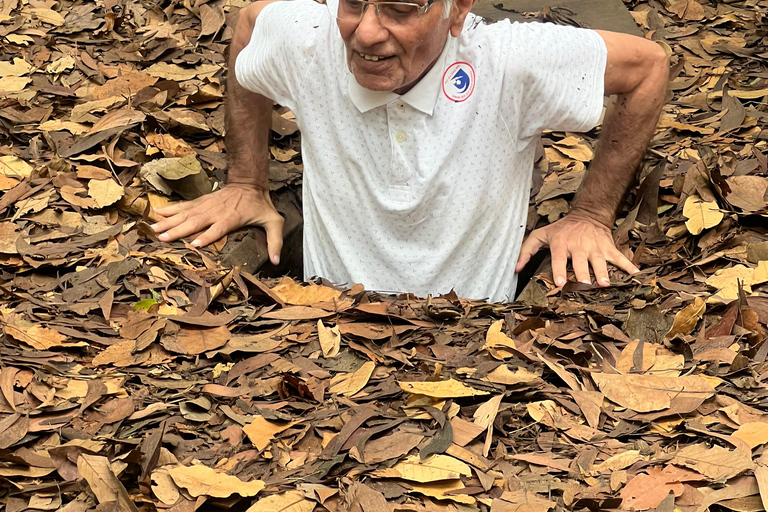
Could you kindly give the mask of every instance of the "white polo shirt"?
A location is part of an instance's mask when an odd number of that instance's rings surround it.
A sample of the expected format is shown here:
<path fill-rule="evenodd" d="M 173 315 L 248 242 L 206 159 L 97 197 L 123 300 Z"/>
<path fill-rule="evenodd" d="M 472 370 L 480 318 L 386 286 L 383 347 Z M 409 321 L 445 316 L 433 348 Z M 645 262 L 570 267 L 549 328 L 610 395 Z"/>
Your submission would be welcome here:
<path fill-rule="evenodd" d="M 595 31 L 537 23 L 491 23 L 470 14 L 458 39 L 450 36 L 436 64 L 406 95 L 368 91 L 359 86 L 348 69 L 343 41 L 325 6 L 310 0 L 271 3 L 260 13 L 249 45 L 238 56 L 235 70 L 238 83 L 293 110 L 302 134 L 304 239 L 304 276 L 321 276 L 339 284 L 361 283 L 371 290 L 437 295 L 454 289 L 459 296 L 496 301 L 513 300 L 516 286 L 515 267 L 524 234 L 536 142 L 542 129 L 585 131 L 597 125 L 602 109 L 607 48 Z"/>

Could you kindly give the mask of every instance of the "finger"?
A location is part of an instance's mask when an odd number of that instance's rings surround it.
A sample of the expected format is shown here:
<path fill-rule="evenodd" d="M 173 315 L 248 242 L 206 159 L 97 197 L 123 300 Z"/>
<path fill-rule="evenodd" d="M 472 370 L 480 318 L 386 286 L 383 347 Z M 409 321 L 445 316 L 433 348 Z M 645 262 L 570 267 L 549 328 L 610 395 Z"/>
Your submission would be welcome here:
<path fill-rule="evenodd" d="M 197 235 L 191 244 L 196 247 L 204 247 L 215 242 L 220 239 L 230 231 L 227 224 L 222 222 L 212 224 L 207 230 Z"/>
<path fill-rule="evenodd" d="M 188 212 L 182 212 L 173 216 L 172 216 L 152 225 L 151 228 L 159 235 L 159 239 L 165 241 L 175 240 L 170 237 L 168 231 L 178 226 L 188 220 Z"/>
<path fill-rule="evenodd" d="M 565 246 L 561 244 L 553 244 L 550 249 L 551 253 L 551 261 L 554 282 L 558 288 L 562 288 L 565 284 L 567 280 L 567 263 L 568 255 Z"/>
<path fill-rule="evenodd" d="M 190 201 L 182 201 L 167 205 L 159 208 L 155 208 L 155 212 L 163 216 L 169 217 L 177 214 L 185 210 L 191 209 L 199 204 L 201 199 L 208 199 L 204 195 L 203 197 Z"/>
<path fill-rule="evenodd" d="M 581 252 L 572 253 L 572 264 L 576 278 L 580 282 L 586 284 L 591 284 L 588 259 L 585 253 Z"/>
<path fill-rule="evenodd" d="M 607 259 L 610 263 L 619 268 L 630 274 L 634 274 L 640 271 L 636 266 L 617 249 L 614 248 L 609 254 Z"/>
<path fill-rule="evenodd" d="M 173 228 L 168 230 L 159 236 L 160 240 L 165 241 L 173 241 L 193 235 L 204 230 L 214 224 L 214 220 L 200 215 L 190 215 L 184 212 L 174 217 L 183 217 L 185 218 L 183 222 L 179 223 Z"/>
<path fill-rule="evenodd" d="M 515 270 L 518 273 L 522 271 L 528 263 L 533 255 L 535 255 L 540 249 L 546 245 L 544 241 L 540 238 L 537 231 L 533 231 L 524 241 L 521 247 L 520 252 Z"/>
<path fill-rule="evenodd" d="M 610 286 L 610 281 L 605 257 L 599 252 L 593 252 L 590 256 L 589 261 L 594 273 L 596 282 L 599 286 L 604 287 Z"/>
<path fill-rule="evenodd" d="M 271 261 L 274 265 L 278 265 L 280 261 L 280 256 L 283 244 L 283 229 L 284 219 L 278 215 L 279 219 L 275 219 L 264 224 L 263 226 L 266 232 L 268 253 Z"/>

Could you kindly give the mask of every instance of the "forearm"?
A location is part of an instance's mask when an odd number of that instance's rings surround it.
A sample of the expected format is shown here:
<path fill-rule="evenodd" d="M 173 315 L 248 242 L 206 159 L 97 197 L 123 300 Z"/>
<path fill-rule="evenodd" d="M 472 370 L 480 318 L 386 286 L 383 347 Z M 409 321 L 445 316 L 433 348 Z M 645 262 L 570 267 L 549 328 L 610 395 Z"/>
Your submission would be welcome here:
<path fill-rule="evenodd" d="M 668 77 L 668 66 L 655 66 L 639 86 L 627 93 L 618 94 L 615 102 L 606 113 L 602 132 L 595 155 L 581 189 L 574 202 L 572 211 L 588 215 L 610 228 L 613 226 L 617 212 L 623 201 L 629 187 L 634 181 L 636 172 L 657 125 L 666 94 Z"/>
<path fill-rule="evenodd" d="M 236 80 L 235 65 L 237 57 L 249 42 L 255 19 L 244 12 L 239 19 L 235 36 L 230 47 L 229 68 L 227 81 L 226 126 L 225 142 L 228 158 L 228 183 L 250 185 L 257 189 L 268 190 L 268 177 L 269 155 L 268 145 L 272 111 L 272 100 L 246 89 Z"/>

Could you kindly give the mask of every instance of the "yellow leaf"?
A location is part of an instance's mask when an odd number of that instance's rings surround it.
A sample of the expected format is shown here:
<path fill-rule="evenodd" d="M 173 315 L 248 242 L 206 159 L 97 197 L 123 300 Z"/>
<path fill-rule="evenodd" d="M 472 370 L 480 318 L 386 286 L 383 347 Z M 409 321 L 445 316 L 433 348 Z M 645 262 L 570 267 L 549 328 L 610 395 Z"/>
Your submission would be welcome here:
<path fill-rule="evenodd" d="M 0 61 L 0 77 L 12 76 L 13 77 L 18 77 L 28 73 L 33 70 L 34 67 L 21 58 L 15 57 L 12 64 L 10 61 Z"/>
<path fill-rule="evenodd" d="M 319 302 L 331 302 L 335 299 L 338 299 L 342 292 L 329 287 L 311 284 L 304 286 L 296 283 L 289 278 L 285 278 L 276 286 L 271 290 L 287 304 L 298 305 L 310 305 Z"/>
<path fill-rule="evenodd" d="M 88 195 L 94 199 L 98 207 L 102 208 L 113 204 L 123 197 L 124 193 L 123 187 L 111 179 L 101 180 L 91 179 L 88 184 Z"/>
<path fill-rule="evenodd" d="M 486 342 L 484 348 L 488 350 L 492 356 L 498 359 L 505 359 L 511 357 L 514 353 L 504 348 L 516 348 L 515 342 L 503 333 L 501 331 L 503 320 L 498 320 L 490 326 L 486 334 Z"/>
<path fill-rule="evenodd" d="M 706 284 L 717 289 L 716 295 L 725 300 L 734 300 L 738 298 L 739 282 L 747 294 L 752 292 L 751 288 L 755 275 L 755 269 L 742 265 L 735 265 L 733 267 L 719 270 L 707 279 Z"/>
<path fill-rule="evenodd" d="M 65 56 L 67 57 L 62 57 L 53 62 L 46 67 L 46 72 L 50 74 L 57 74 L 70 69 L 73 69 L 75 65 L 75 58 L 71 56 Z"/>
<path fill-rule="evenodd" d="M 256 496 L 265 486 L 265 482 L 258 480 L 245 482 L 234 476 L 217 472 L 212 468 L 200 465 L 180 466 L 169 468 L 168 472 L 176 485 L 187 490 L 193 497 L 206 496 L 221 498 L 226 498 L 234 494 L 244 497 Z"/>
<path fill-rule="evenodd" d="M 768 281 L 768 261 L 759 261 L 753 275 L 752 285 L 761 284 Z"/>
<path fill-rule="evenodd" d="M 22 342 L 37 350 L 47 350 L 54 347 L 70 347 L 87 346 L 87 343 L 83 342 L 67 343 L 64 336 L 54 329 L 41 327 L 21 318 L 16 315 L 11 315 L 11 317 L 6 319 L 4 327 L 5 334 Z"/>
<path fill-rule="evenodd" d="M 152 472 L 151 477 L 152 484 L 151 487 L 154 495 L 162 502 L 169 507 L 174 505 L 178 500 L 180 496 L 180 493 L 178 488 L 170 476 L 167 469 L 163 468 L 160 468 Z"/>
<path fill-rule="evenodd" d="M 31 79 L 27 78 L 11 76 L 0 78 L 0 92 L 7 93 L 21 92 L 31 81 Z"/>
<path fill-rule="evenodd" d="M 266 497 L 259 500 L 249 508 L 246 512 L 311 512 L 314 510 L 316 503 L 305 498 L 303 492 L 296 490 L 292 490 L 281 494 L 277 494 Z"/>
<path fill-rule="evenodd" d="M 477 390 L 453 379 L 444 381 L 432 382 L 399 382 L 400 387 L 404 392 L 409 393 L 423 395 L 435 398 L 455 398 L 489 394 L 488 392 Z"/>
<path fill-rule="evenodd" d="M 493 383 L 511 386 L 522 384 L 529 384 L 537 382 L 540 380 L 539 374 L 530 371 L 523 367 L 516 367 L 513 372 L 510 366 L 502 364 L 486 375 L 485 380 Z"/>
<path fill-rule="evenodd" d="M 31 173 L 33 169 L 28 163 L 16 156 L 0 156 L 0 173 L 7 177 L 20 178 L 28 177 Z"/>
<path fill-rule="evenodd" d="M 741 425 L 737 431 L 732 434 L 733 437 L 740 439 L 747 443 L 751 450 L 758 446 L 768 443 L 768 424 L 761 422 L 752 422 Z"/>
<path fill-rule="evenodd" d="M 68 131 L 74 135 L 78 135 L 88 131 L 88 127 L 82 124 L 69 121 L 55 120 L 51 120 L 39 125 L 39 129 L 46 132 L 57 131 Z"/>
<path fill-rule="evenodd" d="M 476 501 L 474 498 L 465 494 L 455 494 L 455 491 L 464 489 L 465 485 L 459 480 L 448 480 L 429 483 L 409 484 L 412 490 L 408 492 L 413 492 L 435 498 L 439 500 L 450 500 L 459 503 L 470 505 L 474 505 Z M 449 492 L 452 494 L 447 494 Z"/>
<path fill-rule="evenodd" d="M 346 396 L 351 396 L 357 393 L 366 386 L 375 368 L 375 363 L 368 361 L 361 366 L 358 370 L 353 373 L 340 374 L 335 376 L 331 381 L 330 385 L 329 392 Z"/>
<path fill-rule="evenodd" d="M 47 8 L 32 8 L 31 11 L 41 22 L 57 26 L 63 25 L 65 21 L 63 17 L 57 12 Z"/>
<path fill-rule="evenodd" d="M 266 448 L 275 435 L 286 430 L 295 424 L 295 422 L 274 422 L 266 419 L 262 416 L 254 416 L 252 422 L 244 426 L 243 430 L 256 448 L 260 451 Z"/>
<path fill-rule="evenodd" d="M 705 202 L 698 195 L 691 195 L 686 200 L 683 211 L 683 215 L 688 219 L 685 224 L 691 234 L 696 235 L 700 234 L 704 229 L 708 229 L 718 225 L 722 220 L 724 216 L 717 205 L 716 201 Z"/>
<path fill-rule="evenodd" d="M 693 304 L 691 304 L 676 314 L 673 325 L 665 337 L 669 340 L 678 334 L 682 334 L 686 335 L 691 333 L 703 316 L 706 309 L 706 303 L 701 297 L 696 297 Z"/>
<path fill-rule="evenodd" d="M 430 456 L 425 459 L 421 460 L 418 454 L 407 458 L 390 468 L 375 472 L 375 475 L 386 478 L 401 478 L 406 480 L 424 483 L 444 480 L 459 479 L 462 475 L 467 476 L 471 476 L 471 470 L 469 466 L 463 462 L 450 456 L 439 454 Z"/>
<path fill-rule="evenodd" d="M 331 328 L 324 326 L 322 320 L 318 320 L 318 332 L 319 340 L 324 357 L 328 358 L 332 358 L 338 355 L 340 348 L 340 343 L 341 337 L 338 326 Z"/>

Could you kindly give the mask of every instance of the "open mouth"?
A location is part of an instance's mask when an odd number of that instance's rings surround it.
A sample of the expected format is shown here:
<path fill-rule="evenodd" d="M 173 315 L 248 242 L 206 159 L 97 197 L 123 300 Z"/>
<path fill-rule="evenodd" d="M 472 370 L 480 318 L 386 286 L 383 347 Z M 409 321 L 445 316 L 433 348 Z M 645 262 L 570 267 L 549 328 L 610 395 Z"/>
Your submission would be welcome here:
<path fill-rule="evenodd" d="M 355 52 L 359 56 L 366 60 L 366 61 L 377 62 L 383 60 L 385 60 L 391 58 L 391 56 L 382 56 L 365 54 L 360 52 Z"/>

